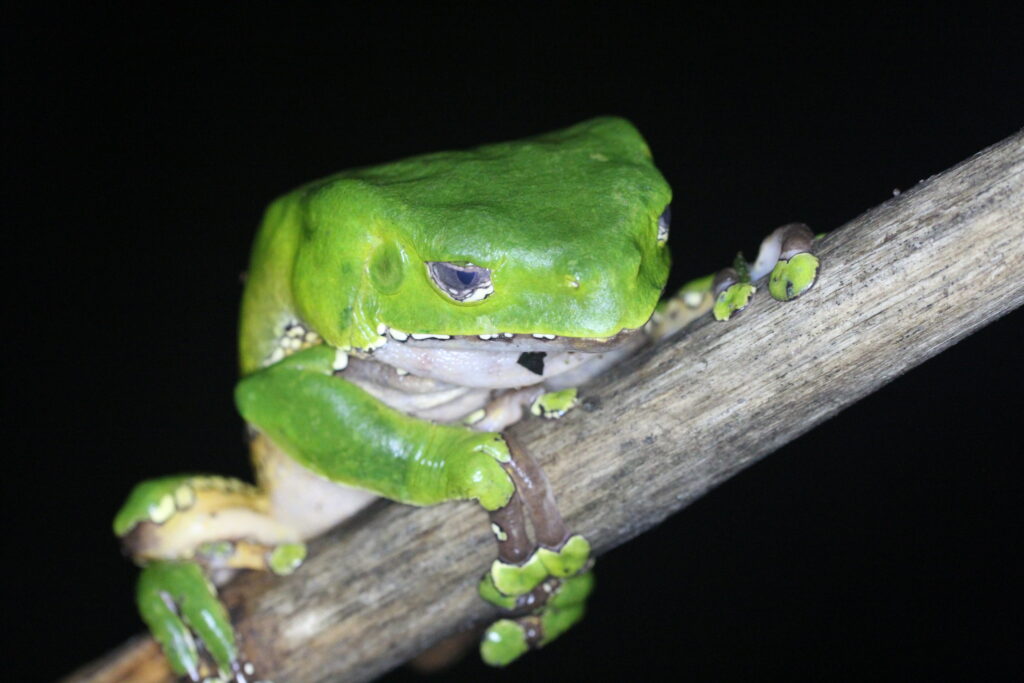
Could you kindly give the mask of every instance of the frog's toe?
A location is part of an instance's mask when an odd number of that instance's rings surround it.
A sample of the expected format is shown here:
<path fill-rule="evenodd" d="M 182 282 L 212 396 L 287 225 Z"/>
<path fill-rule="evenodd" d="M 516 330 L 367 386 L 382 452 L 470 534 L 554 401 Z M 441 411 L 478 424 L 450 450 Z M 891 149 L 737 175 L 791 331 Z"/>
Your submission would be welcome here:
<path fill-rule="evenodd" d="M 549 577 L 569 577 L 583 570 L 589 561 L 591 548 L 590 543 L 582 535 L 576 534 L 569 537 L 559 549 L 538 548 L 525 562 L 518 564 L 504 562 L 499 559 L 494 560 L 487 577 L 496 591 L 503 596 L 520 596 L 528 593 Z"/>
<path fill-rule="evenodd" d="M 548 575 L 548 570 L 539 554 L 535 552 L 522 564 L 507 563 L 497 559 L 491 565 L 489 576 L 496 590 L 506 596 L 517 596 L 526 594 L 539 585 Z"/>
<path fill-rule="evenodd" d="M 536 554 L 550 575 L 561 578 L 572 576 L 584 568 L 590 557 L 591 545 L 582 535 L 576 534 L 568 539 L 558 551 L 545 548 L 539 548 Z"/>
<path fill-rule="evenodd" d="M 502 619 L 495 622 L 485 631 L 480 647 L 480 654 L 483 661 L 490 666 L 500 667 L 510 664 L 531 649 L 530 640 L 530 629 L 536 627 L 540 620 L 536 617 L 527 617 L 515 620 L 511 619 Z"/>
<path fill-rule="evenodd" d="M 772 271 L 769 280 L 769 291 L 774 298 L 781 301 L 786 301 L 796 298 L 808 290 L 816 280 L 819 264 L 819 259 L 810 252 L 801 252 L 788 259 L 779 260 Z"/>
<path fill-rule="evenodd" d="M 722 289 L 716 296 L 712 310 L 714 318 L 718 321 L 727 321 L 736 313 L 744 309 L 749 303 L 757 288 L 748 282 L 737 282 Z"/>
<path fill-rule="evenodd" d="M 302 563 L 306 559 L 307 549 L 304 543 L 286 543 L 277 546 L 268 554 L 266 562 L 268 567 L 273 573 L 283 576 L 289 575 L 295 571 Z"/>
<path fill-rule="evenodd" d="M 232 676 L 238 669 L 237 651 L 234 632 L 226 610 L 217 598 L 215 589 L 195 563 L 160 561 L 147 565 L 140 575 L 136 595 L 140 614 L 155 638 L 160 644 L 174 672 L 196 682 L 200 680 L 203 666 L 193 634 L 200 639 L 223 677 Z"/>
<path fill-rule="evenodd" d="M 577 389 L 571 388 L 543 394 L 534 401 L 530 408 L 531 414 L 550 419 L 555 419 L 563 416 L 577 404 Z"/>
<path fill-rule="evenodd" d="M 565 609 L 583 604 L 593 590 L 594 584 L 594 575 L 591 570 L 578 575 L 562 580 L 553 590 L 547 604 L 552 608 Z"/>
<path fill-rule="evenodd" d="M 493 577 L 491 572 L 486 572 L 482 578 L 478 586 L 478 592 L 481 598 L 490 603 L 506 610 L 513 610 L 517 607 L 518 601 L 517 596 L 507 595 L 501 592 L 494 583 Z"/>

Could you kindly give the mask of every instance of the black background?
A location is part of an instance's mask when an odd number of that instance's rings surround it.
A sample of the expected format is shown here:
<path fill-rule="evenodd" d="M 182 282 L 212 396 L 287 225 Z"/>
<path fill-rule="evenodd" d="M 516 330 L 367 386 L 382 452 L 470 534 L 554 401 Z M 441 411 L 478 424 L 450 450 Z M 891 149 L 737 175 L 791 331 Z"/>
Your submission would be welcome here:
<path fill-rule="evenodd" d="M 955 12 L 882 10 L 841 15 L 674 8 L 676 12 L 623 4 L 602 9 L 517 8 L 504 14 L 394 5 L 360 13 L 293 7 L 268 16 L 245 10 L 202 13 L 10 11 L 4 23 L 6 333 L 4 510 L 7 566 L 18 578 L 5 580 L 8 665 L 23 680 L 52 680 L 139 630 L 130 595 L 135 569 L 119 555 L 109 521 L 132 484 L 150 476 L 193 469 L 247 476 L 240 422 L 233 409 L 236 310 L 249 242 L 265 203 L 285 189 L 342 168 L 547 131 L 602 113 L 624 114 L 641 128 L 675 191 L 673 237 L 676 279 L 714 271 L 779 223 L 802 219 L 821 231 L 833 228 L 1017 130 L 1024 122 L 1021 16 L 964 5 Z M 736 680 L 873 678 L 883 674 L 980 680 L 1020 673 L 1021 603 L 1013 594 L 1021 579 L 1020 320 L 1018 312 L 971 337 L 738 476 L 665 524 L 599 561 L 599 588 L 587 620 L 558 643 L 493 678 L 544 680 Z M 437 680 L 479 680 L 486 671 L 472 657 Z"/>

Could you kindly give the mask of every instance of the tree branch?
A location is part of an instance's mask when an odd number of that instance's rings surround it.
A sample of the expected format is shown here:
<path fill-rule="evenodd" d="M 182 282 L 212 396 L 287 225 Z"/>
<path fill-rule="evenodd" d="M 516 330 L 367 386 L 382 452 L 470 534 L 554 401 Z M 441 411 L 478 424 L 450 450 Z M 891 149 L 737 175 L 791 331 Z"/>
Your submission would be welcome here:
<path fill-rule="evenodd" d="M 701 320 L 682 335 L 637 357 L 586 387 L 583 406 L 556 422 L 530 420 L 513 428 L 518 437 L 544 464 L 568 521 L 604 552 L 650 528 L 744 468 L 923 361 L 1024 302 L 1024 130 L 855 219 L 823 240 L 818 250 L 823 266 L 816 287 L 796 302 L 778 304 L 761 289 L 750 308 L 728 325 Z M 312 544 L 310 558 L 294 577 L 283 579 L 249 572 L 224 589 L 245 651 L 260 678 L 291 681 L 368 680 L 403 662 L 446 635 L 495 615 L 476 595 L 476 582 L 496 553 L 484 511 L 469 503 L 421 509 L 381 502 Z M 70 681 L 159 681 L 168 675 L 151 640 L 139 637 L 71 676 Z"/>

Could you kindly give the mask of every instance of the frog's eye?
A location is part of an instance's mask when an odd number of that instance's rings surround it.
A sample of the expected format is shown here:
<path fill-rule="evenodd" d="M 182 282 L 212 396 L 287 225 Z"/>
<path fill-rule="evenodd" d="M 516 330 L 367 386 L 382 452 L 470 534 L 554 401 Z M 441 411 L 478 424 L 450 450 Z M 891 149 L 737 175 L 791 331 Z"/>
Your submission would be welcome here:
<path fill-rule="evenodd" d="M 657 240 L 659 244 L 663 244 L 668 240 L 671 220 L 671 208 L 668 204 L 658 219 L 658 227 Z"/>
<path fill-rule="evenodd" d="M 490 295 L 494 290 L 491 280 L 491 274 L 489 269 L 469 264 L 457 264 L 445 262 L 426 262 L 428 271 L 432 280 L 443 292 L 456 301 L 465 303 L 480 301 Z"/>

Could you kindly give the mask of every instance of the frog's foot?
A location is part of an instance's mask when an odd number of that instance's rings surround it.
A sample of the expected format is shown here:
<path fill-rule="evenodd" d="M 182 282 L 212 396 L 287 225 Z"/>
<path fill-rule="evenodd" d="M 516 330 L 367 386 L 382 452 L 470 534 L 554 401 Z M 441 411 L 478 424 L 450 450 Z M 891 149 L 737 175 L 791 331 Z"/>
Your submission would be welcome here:
<path fill-rule="evenodd" d="M 819 264 L 818 258 L 810 252 L 815 236 L 805 224 L 793 223 L 776 228 L 762 243 L 756 260 L 748 265 L 739 254 L 733 267 L 722 270 L 715 277 L 711 287 L 714 298 L 713 314 L 716 320 L 725 321 L 747 306 L 756 289 L 752 283 L 770 274 L 768 288 L 772 296 L 777 300 L 786 301 L 796 298 L 808 290 L 816 280 Z"/>
<path fill-rule="evenodd" d="M 578 404 L 577 389 L 569 388 L 558 391 L 544 393 L 535 400 L 530 408 L 531 414 L 549 419 L 556 419 L 561 417 Z"/>
<path fill-rule="evenodd" d="M 744 309 L 749 303 L 756 289 L 751 282 L 748 270 L 744 267 L 740 268 L 732 267 L 721 270 L 715 277 L 712 286 L 714 301 L 712 312 L 715 319 L 719 321 L 725 321 Z M 737 259 L 737 266 L 743 261 L 740 255 Z"/>
<path fill-rule="evenodd" d="M 786 260 L 780 260 L 773 269 L 769 281 L 769 291 L 774 298 L 781 301 L 787 301 L 798 297 L 810 288 L 815 281 L 820 263 L 816 256 L 808 252 L 801 252 Z"/>
<path fill-rule="evenodd" d="M 492 666 L 506 666 L 530 650 L 542 647 L 562 634 L 582 618 L 585 610 L 585 602 L 593 586 L 593 574 L 589 571 L 570 578 L 562 579 L 549 578 L 528 594 L 517 599 L 515 605 L 506 609 L 513 612 L 520 612 L 531 607 L 530 603 L 540 604 L 527 615 L 500 619 L 489 626 L 481 640 L 480 651 L 483 661 Z M 509 598 L 500 596 L 489 581 L 490 577 L 486 575 L 481 585 L 481 595 L 490 601 L 505 601 L 496 603 L 503 607 Z"/>
<path fill-rule="evenodd" d="M 151 480 L 136 486 L 115 519 L 114 530 L 121 538 L 126 552 L 145 565 L 138 583 L 137 600 L 142 617 L 162 647 L 175 673 L 197 681 L 215 674 L 223 680 L 245 681 L 246 665 L 239 669 L 238 650 L 231 623 L 204 569 L 216 580 L 221 580 L 237 569 L 257 569 L 288 575 L 302 563 L 306 552 L 295 531 L 270 516 L 267 498 L 260 489 L 240 481 L 219 477 L 186 475 Z M 200 657 L 201 646 L 210 657 Z"/>
<path fill-rule="evenodd" d="M 792 223 L 777 228 L 763 241 L 757 258 L 750 267 L 752 279 L 756 280 L 770 273 L 769 282 L 769 291 L 774 298 L 781 301 L 787 301 L 796 298 L 808 290 L 816 280 L 819 264 L 818 258 L 810 253 L 815 237 L 806 224 Z"/>
<path fill-rule="evenodd" d="M 578 573 L 586 566 L 590 558 L 590 543 L 582 536 L 577 534 L 569 537 L 561 547 L 553 548 L 538 547 L 530 555 L 526 561 L 518 563 L 504 561 L 500 558 L 494 561 L 488 573 L 490 585 L 504 597 L 519 597 L 528 593 L 550 577 L 565 578 Z"/>
<path fill-rule="evenodd" d="M 493 623 L 485 632 L 480 645 L 480 653 L 484 662 L 493 666 L 505 666 L 529 650 L 540 648 L 554 640 L 583 617 L 586 599 L 593 587 L 589 543 L 581 535 L 572 535 L 560 550 L 540 548 L 522 565 L 513 565 L 496 560 L 478 587 L 482 598 L 508 612 L 509 616 Z"/>
<path fill-rule="evenodd" d="M 162 648 L 174 672 L 193 681 L 199 681 L 208 674 L 206 663 L 201 659 L 195 638 L 199 638 L 214 664 L 221 679 L 243 681 L 234 632 L 226 610 L 217 597 L 216 590 L 195 562 L 160 561 L 149 564 L 142 570 L 137 587 L 137 602 L 141 616 Z"/>

